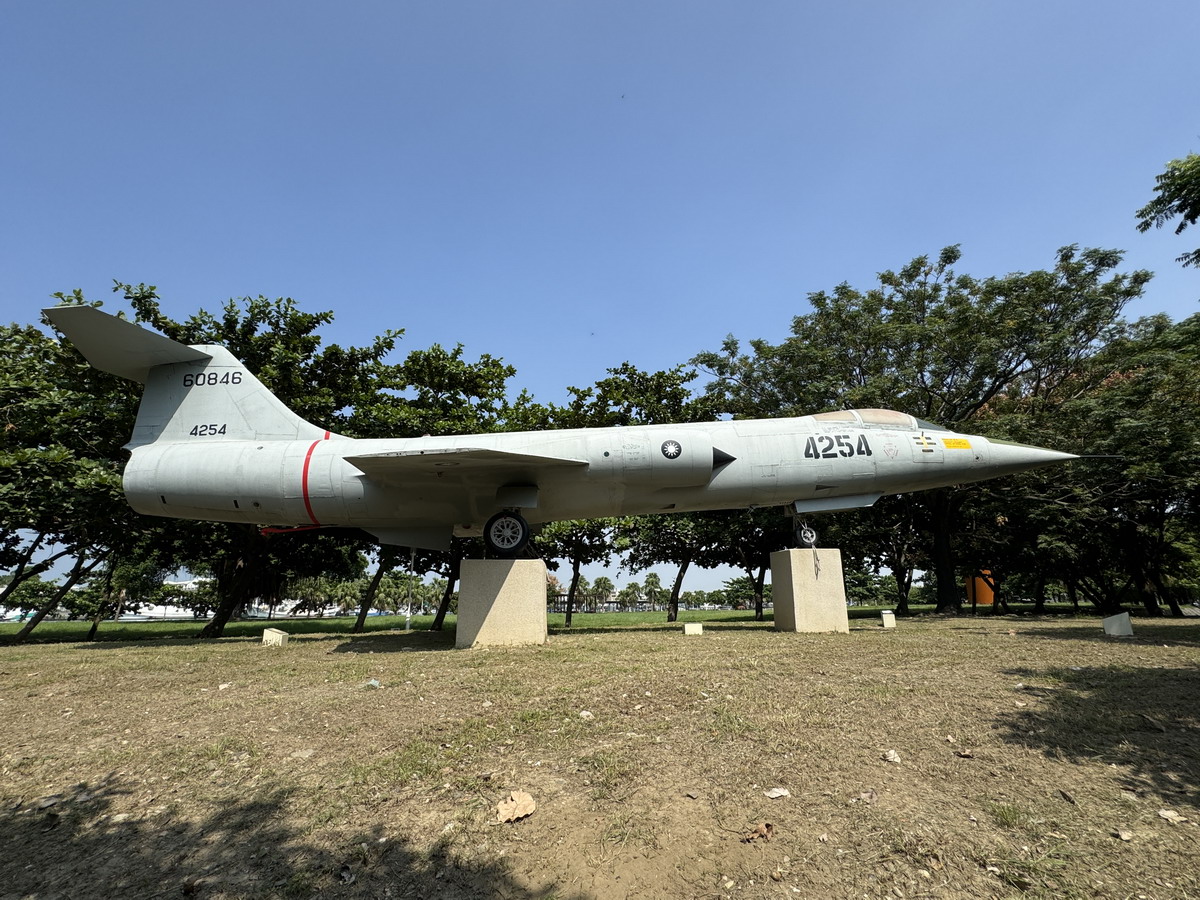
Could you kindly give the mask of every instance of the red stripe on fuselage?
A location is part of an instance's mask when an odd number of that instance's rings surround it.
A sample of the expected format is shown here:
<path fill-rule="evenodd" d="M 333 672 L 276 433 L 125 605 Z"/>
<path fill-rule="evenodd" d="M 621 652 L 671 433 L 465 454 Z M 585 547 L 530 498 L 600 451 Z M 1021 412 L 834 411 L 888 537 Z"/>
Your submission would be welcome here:
<path fill-rule="evenodd" d="M 307 514 L 314 525 L 319 525 L 321 524 L 316 517 L 311 504 L 309 492 L 309 472 L 312 455 L 317 445 L 323 440 L 328 440 L 330 437 L 330 432 L 326 431 L 322 439 L 314 441 L 310 446 L 307 451 L 303 465 L 302 474 L 302 494 Z"/>

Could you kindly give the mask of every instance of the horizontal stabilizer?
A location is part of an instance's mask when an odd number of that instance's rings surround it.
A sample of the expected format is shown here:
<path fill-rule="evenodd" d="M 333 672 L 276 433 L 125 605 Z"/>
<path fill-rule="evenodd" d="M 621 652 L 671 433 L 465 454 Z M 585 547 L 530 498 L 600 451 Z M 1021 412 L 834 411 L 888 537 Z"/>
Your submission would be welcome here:
<path fill-rule="evenodd" d="M 575 467 L 588 465 L 587 460 L 511 452 L 486 448 L 442 448 L 423 450 L 408 450 L 385 453 L 348 456 L 344 458 L 370 478 L 385 483 L 397 483 L 409 481 L 413 478 L 440 474 L 471 475 L 500 475 L 550 467 Z"/>
<path fill-rule="evenodd" d="M 44 314 L 95 368 L 145 384 L 151 368 L 161 365 L 205 360 L 211 358 L 210 354 L 180 343 L 90 306 L 70 305 L 43 309 Z"/>

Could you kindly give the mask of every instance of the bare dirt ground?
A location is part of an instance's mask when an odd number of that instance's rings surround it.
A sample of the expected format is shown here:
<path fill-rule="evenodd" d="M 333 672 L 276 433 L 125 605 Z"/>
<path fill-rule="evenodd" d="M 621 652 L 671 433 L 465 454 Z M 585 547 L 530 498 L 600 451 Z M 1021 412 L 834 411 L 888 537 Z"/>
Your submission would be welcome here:
<path fill-rule="evenodd" d="M 1106 639 L 1095 619 L 964 618 L 902 621 L 894 632 L 863 621 L 845 636 L 790 635 L 753 623 L 708 624 L 699 638 L 665 626 L 558 632 L 540 649 L 453 651 L 452 638 L 420 633 L 299 636 L 275 650 L 248 639 L 44 645 L 0 650 L 0 898 L 174 897 L 569 898 L 995 897 L 1200 898 L 1200 624 L 1136 621 L 1134 639 Z M 517 822 L 498 823 L 497 806 L 516 790 L 531 794 L 537 809 Z"/>

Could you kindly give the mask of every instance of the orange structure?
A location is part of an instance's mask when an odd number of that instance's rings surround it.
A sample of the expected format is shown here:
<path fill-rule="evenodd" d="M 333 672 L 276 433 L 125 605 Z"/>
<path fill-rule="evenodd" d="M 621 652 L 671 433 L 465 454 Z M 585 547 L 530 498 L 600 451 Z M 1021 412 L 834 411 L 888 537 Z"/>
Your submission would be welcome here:
<path fill-rule="evenodd" d="M 991 574 L 991 570 L 980 570 L 978 574 L 970 576 L 966 579 L 966 589 L 968 601 L 972 604 L 972 607 L 981 606 L 994 606 L 994 590 L 989 581 Z"/>

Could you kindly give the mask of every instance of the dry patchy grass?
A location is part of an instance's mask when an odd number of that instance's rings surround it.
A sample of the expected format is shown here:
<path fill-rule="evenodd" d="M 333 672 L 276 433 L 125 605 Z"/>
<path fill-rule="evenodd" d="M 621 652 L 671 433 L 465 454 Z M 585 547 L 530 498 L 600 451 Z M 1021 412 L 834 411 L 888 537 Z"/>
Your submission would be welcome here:
<path fill-rule="evenodd" d="M 1200 713 L 1200 628 L 1193 622 L 1136 623 L 1134 640 L 1105 640 L 1096 620 L 966 619 L 904 621 L 894 633 L 863 622 L 847 636 L 789 635 L 752 623 L 710 624 L 702 637 L 685 637 L 673 626 L 554 633 L 546 647 L 454 652 L 451 639 L 417 633 L 296 636 L 281 650 L 243 640 L 41 645 L 0 649 L 0 897 L 495 897 L 500 898 L 755 897 L 1191 897 L 1200 895 Z M 525 820 L 497 825 L 495 806 L 514 789 L 532 793 L 539 808 Z M 774 786 L 789 789 L 786 799 L 764 796 Z"/>

